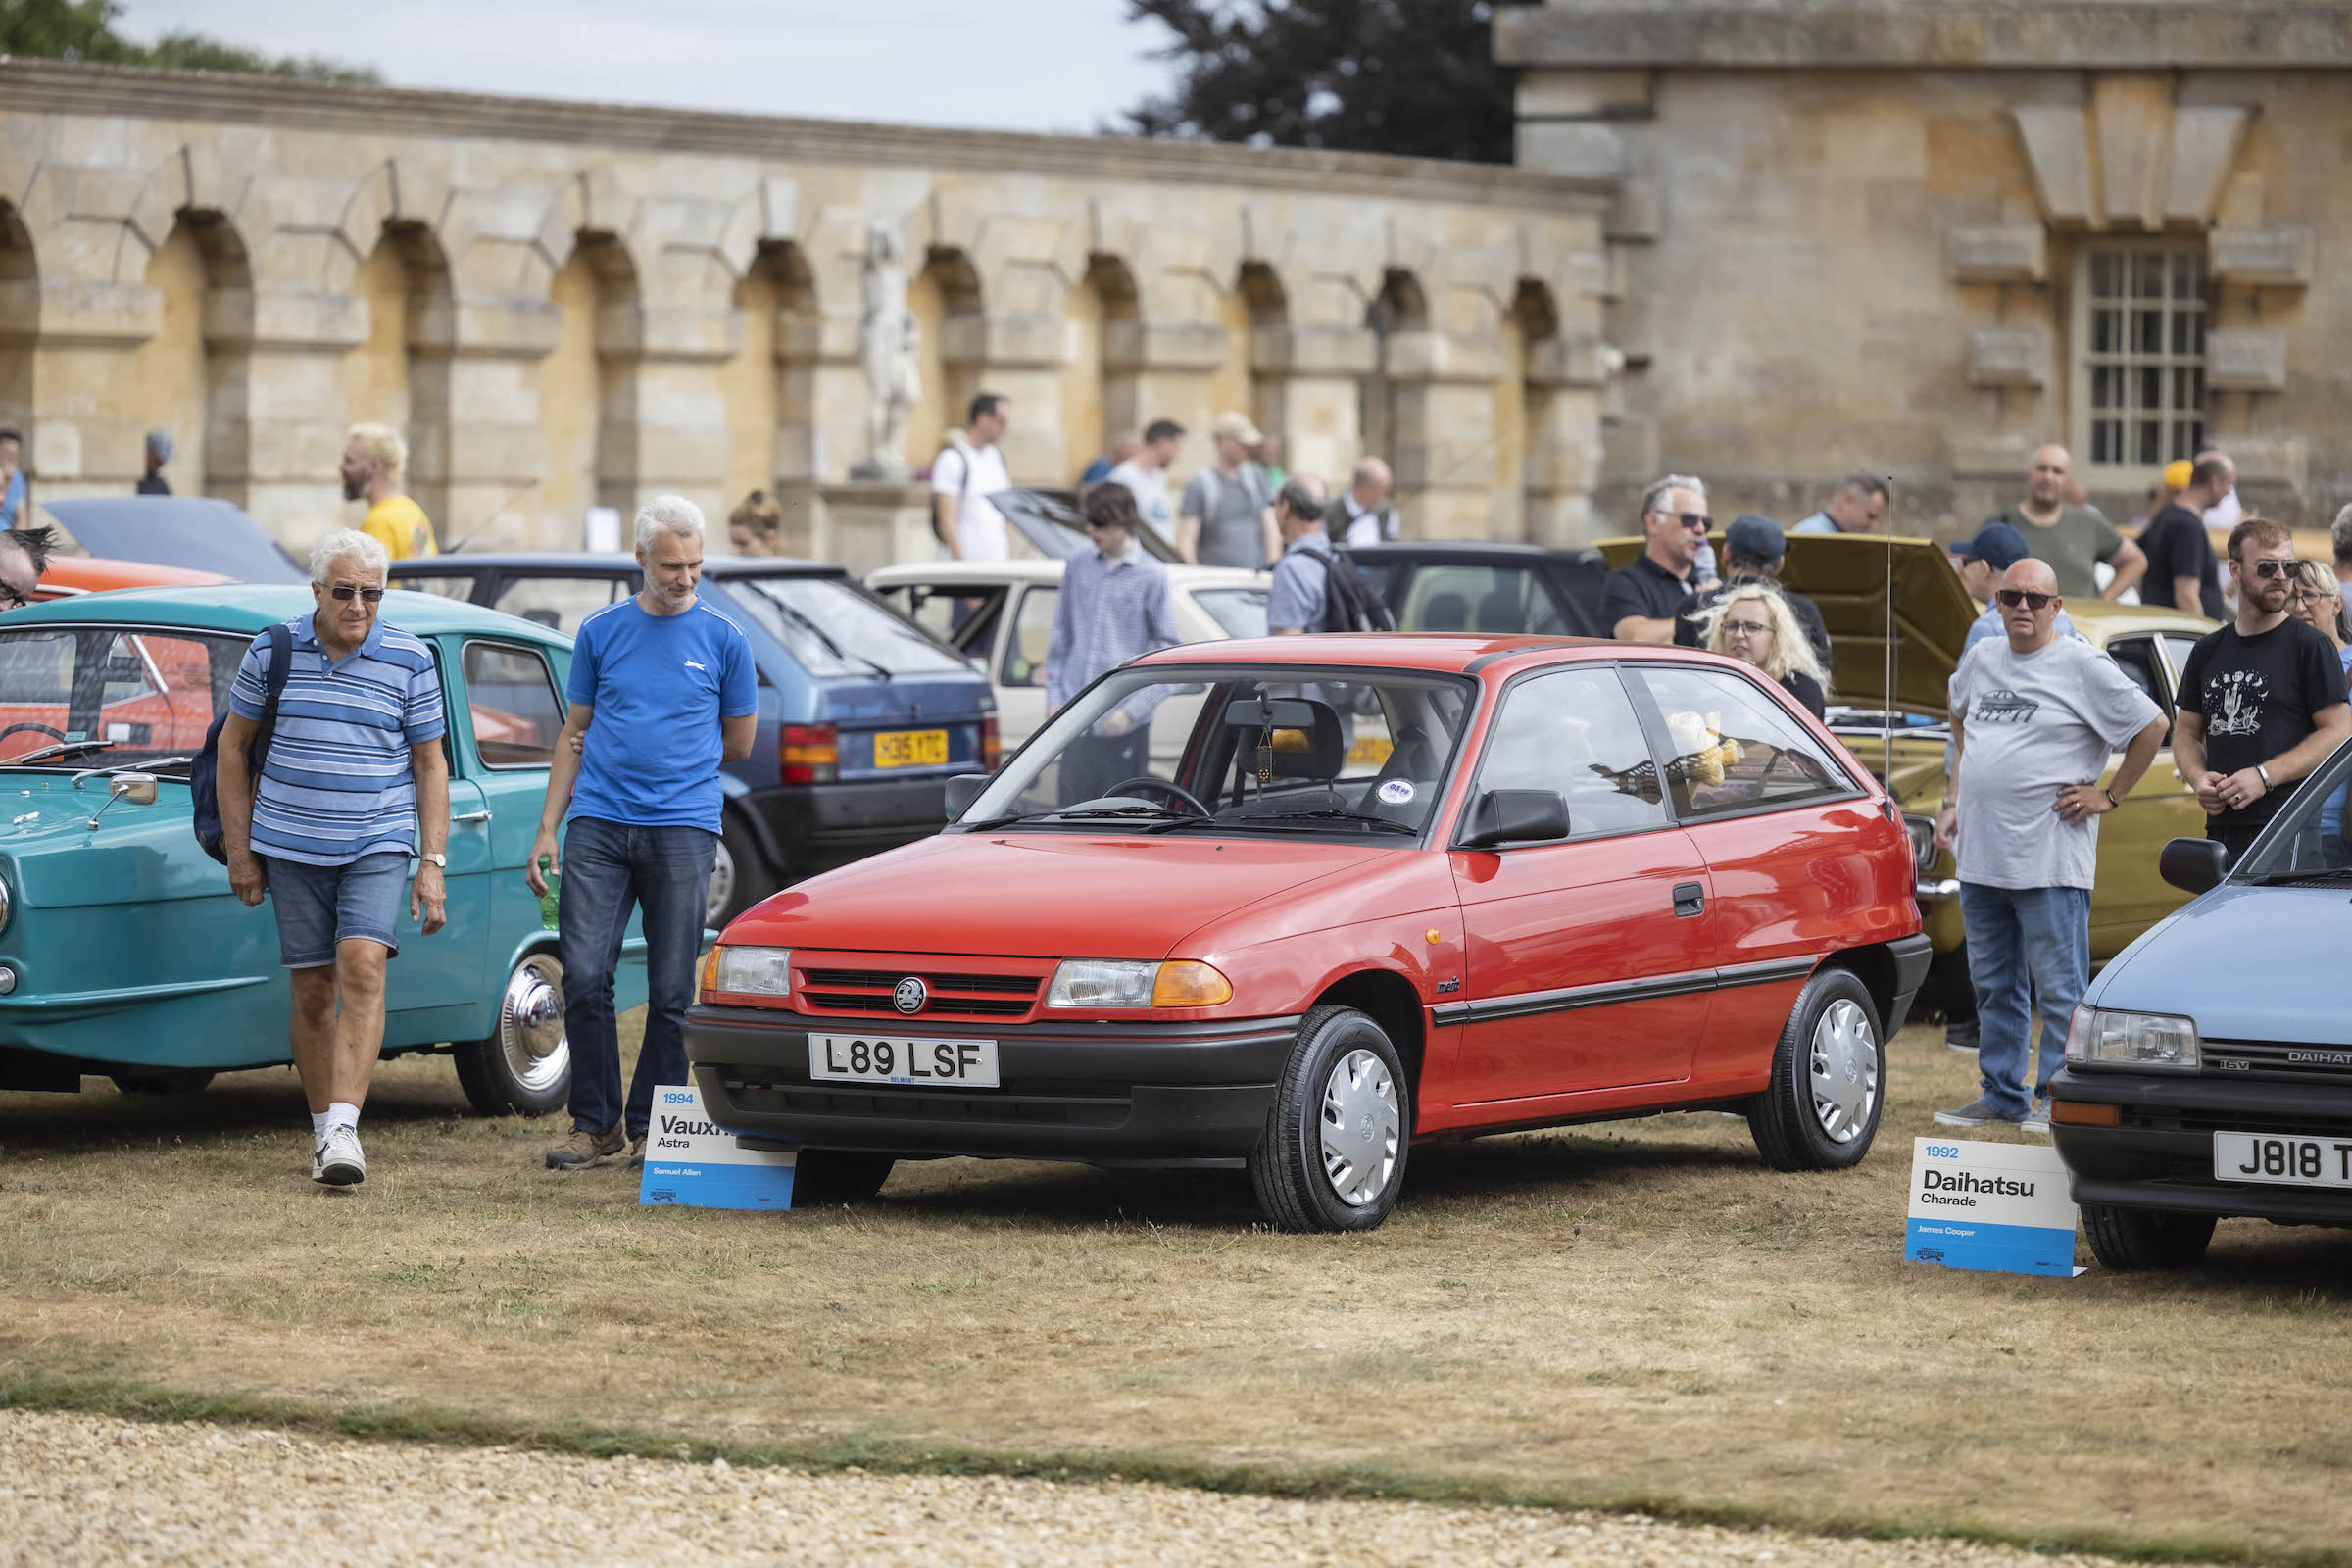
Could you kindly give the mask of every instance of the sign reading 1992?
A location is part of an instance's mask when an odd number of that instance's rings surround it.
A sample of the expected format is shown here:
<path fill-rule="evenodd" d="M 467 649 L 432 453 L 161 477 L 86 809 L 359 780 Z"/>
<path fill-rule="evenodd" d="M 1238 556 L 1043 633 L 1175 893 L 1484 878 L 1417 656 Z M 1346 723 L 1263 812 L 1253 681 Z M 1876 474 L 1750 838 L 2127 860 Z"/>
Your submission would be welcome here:
<path fill-rule="evenodd" d="M 954 1088 L 996 1088 L 1000 1086 L 996 1040 L 888 1037 L 811 1033 L 808 1038 L 810 1078 L 819 1081 L 839 1081 Z"/>

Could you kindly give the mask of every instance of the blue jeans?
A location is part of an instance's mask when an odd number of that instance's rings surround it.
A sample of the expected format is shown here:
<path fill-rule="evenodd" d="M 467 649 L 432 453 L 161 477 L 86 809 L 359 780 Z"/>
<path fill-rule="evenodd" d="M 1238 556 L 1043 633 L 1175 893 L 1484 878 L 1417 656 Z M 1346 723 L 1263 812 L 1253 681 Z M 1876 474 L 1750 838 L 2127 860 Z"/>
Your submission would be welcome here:
<path fill-rule="evenodd" d="M 2087 985 L 2089 890 L 2065 887 L 2014 890 L 1962 882 L 1960 897 L 1970 970 L 1979 1007 L 1979 1049 L 1982 1088 L 1996 1108 L 2021 1115 L 2030 1105 L 2024 1086 L 2034 1002 L 2037 996 L 2043 1028 L 2034 1094 L 2042 1096 L 2061 1064 L 2073 1012 Z"/>
<path fill-rule="evenodd" d="M 624 1106 L 628 1136 L 642 1136 L 650 1123 L 653 1095 L 659 1085 L 687 1083 L 682 1035 L 683 1016 L 692 999 L 717 836 L 692 826 L 632 826 L 595 818 L 573 817 L 564 832 L 559 894 L 559 948 L 566 996 L 565 1024 L 571 1057 L 570 1110 L 574 1128 L 601 1134 L 624 1119 L 613 995 L 614 976 L 633 905 L 642 910 L 647 950 L 649 1000 L 641 1051 Z"/>

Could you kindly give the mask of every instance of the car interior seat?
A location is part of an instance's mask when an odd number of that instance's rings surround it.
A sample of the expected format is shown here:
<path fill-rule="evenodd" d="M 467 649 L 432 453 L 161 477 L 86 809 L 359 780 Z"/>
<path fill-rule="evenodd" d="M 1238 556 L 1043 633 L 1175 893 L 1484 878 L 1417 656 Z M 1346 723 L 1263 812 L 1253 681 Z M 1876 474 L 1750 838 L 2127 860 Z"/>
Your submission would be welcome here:
<path fill-rule="evenodd" d="M 1478 608 L 1476 629 L 1483 632 L 1515 633 L 1525 630 L 1521 595 L 1513 588 L 1498 588 L 1482 597 Z"/>
<path fill-rule="evenodd" d="M 1421 629 L 1433 632 L 1459 631 L 1468 629 L 1469 607 L 1465 597 L 1449 592 L 1434 595 L 1424 603 L 1421 618 Z"/>

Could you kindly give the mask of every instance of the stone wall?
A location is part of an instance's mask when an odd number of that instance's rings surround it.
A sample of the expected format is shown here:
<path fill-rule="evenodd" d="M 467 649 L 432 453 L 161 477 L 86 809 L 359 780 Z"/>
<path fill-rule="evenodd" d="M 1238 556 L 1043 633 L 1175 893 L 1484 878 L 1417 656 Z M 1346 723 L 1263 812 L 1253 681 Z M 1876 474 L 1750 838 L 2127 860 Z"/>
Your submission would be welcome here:
<path fill-rule="evenodd" d="M 2015 499 L 2034 442 L 2065 440 L 2112 516 L 2135 515 L 2156 464 L 2090 463 L 2082 293 L 2085 258 L 2100 246 L 2163 245 L 2205 262 L 2207 432 L 2236 457 L 2248 505 L 2323 526 L 2352 491 L 2352 5 L 2324 1 L 2071 0 L 2035 5 L 1851 0 L 1562 0 L 1498 14 L 1497 55 L 1523 69 L 1517 93 L 1522 167 L 1624 181 L 1608 224 L 1607 339 L 1628 361 L 1605 414 L 1602 505 L 1624 511 L 1643 480 L 1663 468 L 1691 469 L 1716 483 L 1718 514 L 1753 507 L 1788 519 L 1810 510 L 1836 475 L 1860 466 L 1894 477 L 1898 521 L 1949 533 Z"/>
<path fill-rule="evenodd" d="M 1421 534 L 1568 540 L 1590 535 L 1606 359 L 1600 347 L 1608 179 L 1398 160 L 1127 141 L 956 132 L 0 61 L 0 423 L 25 426 L 36 493 L 54 497 L 128 490 L 150 426 L 176 433 L 175 485 L 235 501 L 296 544 L 355 515 L 334 482 L 345 425 L 368 417 L 403 426 L 412 445 L 410 485 L 449 543 L 576 548 L 584 510 L 676 489 L 717 515 L 755 484 L 781 492 L 808 548 L 827 548 L 827 516 L 864 444 L 865 384 L 857 358 L 860 259 L 873 221 L 898 230 L 924 337 L 925 392 L 905 455 L 919 466 L 975 388 L 1015 399 L 1007 455 L 1016 482 L 1066 483 L 1114 431 L 1165 414 L 1193 429 L 1178 478 L 1204 459 L 1211 416 L 1238 405 L 1289 439 L 1292 466 L 1344 480 L 1372 423 L 1399 476 L 1402 512 Z"/>

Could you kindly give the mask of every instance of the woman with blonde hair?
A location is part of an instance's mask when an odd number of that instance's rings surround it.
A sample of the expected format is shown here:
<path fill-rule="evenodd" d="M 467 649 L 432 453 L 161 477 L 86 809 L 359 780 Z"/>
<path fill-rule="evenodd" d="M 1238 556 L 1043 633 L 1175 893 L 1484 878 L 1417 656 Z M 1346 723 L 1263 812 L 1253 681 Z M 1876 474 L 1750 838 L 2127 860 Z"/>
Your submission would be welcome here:
<path fill-rule="evenodd" d="M 2290 615 L 2307 623 L 2328 639 L 2342 668 L 2352 673 L 2352 616 L 2348 616 L 2344 594 L 2329 563 L 2301 557 L 2289 564 L 2288 576 L 2292 591 L 2289 603 Z M 2323 806 L 2319 825 L 2328 866 L 2346 865 L 2344 822 L 2347 805 L 2352 803 L 2352 783 Z"/>
<path fill-rule="evenodd" d="M 1825 712 L 1829 679 L 1788 602 L 1772 586 L 1751 580 L 1732 587 L 1718 604 L 1701 615 L 1700 628 L 1704 646 L 1710 651 L 1750 663 L 1778 681 L 1819 719 Z"/>

